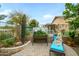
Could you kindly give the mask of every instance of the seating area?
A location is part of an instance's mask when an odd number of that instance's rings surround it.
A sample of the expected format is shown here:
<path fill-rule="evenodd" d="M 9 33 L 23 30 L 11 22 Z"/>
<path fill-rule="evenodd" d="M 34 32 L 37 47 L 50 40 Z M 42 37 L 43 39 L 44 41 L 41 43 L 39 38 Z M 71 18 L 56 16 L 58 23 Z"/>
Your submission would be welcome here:
<path fill-rule="evenodd" d="M 77 56 L 77 53 L 71 47 L 63 43 L 63 39 L 62 38 L 61 32 L 55 33 L 54 34 L 51 34 L 51 36 L 50 36 L 50 34 L 47 33 L 46 35 L 46 31 L 41 29 L 38 30 L 35 29 L 35 30 L 33 29 L 33 37 L 30 42 L 25 48 L 24 50 L 21 51 L 12 55 L 12 56 L 18 56 L 21 55 L 21 56 Z M 51 37 L 52 39 L 48 38 L 48 36 Z M 51 42 L 48 42 L 49 39 Z M 47 36 L 46 36 L 47 35 Z M 70 53 L 69 53 L 70 52 Z"/>
<path fill-rule="evenodd" d="M 77 53 L 71 47 L 63 43 L 62 39 L 61 42 L 59 42 L 59 43 L 56 41 L 59 40 L 56 36 L 53 36 L 53 38 L 52 38 L 53 40 L 52 40 L 52 43 L 51 43 L 49 41 L 48 46 L 46 45 L 47 43 L 43 42 L 43 43 L 35 43 L 32 45 L 32 42 L 30 41 L 30 43 L 26 46 L 25 49 L 17 53 L 13 54 L 12 56 L 20 56 L 21 55 L 21 56 L 77 56 Z M 54 38 L 54 39 L 53 38 Z M 58 44 L 57 44 L 58 43 Z M 70 53 L 69 53 L 70 52 Z"/>

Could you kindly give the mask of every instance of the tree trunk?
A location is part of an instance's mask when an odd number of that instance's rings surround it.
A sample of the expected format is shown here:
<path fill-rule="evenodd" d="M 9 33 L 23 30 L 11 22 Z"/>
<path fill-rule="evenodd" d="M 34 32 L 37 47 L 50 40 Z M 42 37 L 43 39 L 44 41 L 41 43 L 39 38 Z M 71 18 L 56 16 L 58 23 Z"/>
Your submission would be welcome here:
<path fill-rule="evenodd" d="M 16 41 L 20 41 L 20 25 L 16 25 L 15 32 Z"/>
<path fill-rule="evenodd" d="M 26 32 L 26 23 L 23 21 L 21 25 L 21 41 L 24 45 L 25 42 L 25 38 Z"/>

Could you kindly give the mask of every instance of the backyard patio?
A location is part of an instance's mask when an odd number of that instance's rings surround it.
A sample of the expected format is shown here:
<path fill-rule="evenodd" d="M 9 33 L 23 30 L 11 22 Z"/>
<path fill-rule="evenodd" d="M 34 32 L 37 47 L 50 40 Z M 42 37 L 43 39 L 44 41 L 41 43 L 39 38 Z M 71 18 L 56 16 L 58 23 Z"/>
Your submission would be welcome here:
<path fill-rule="evenodd" d="M 31 17 L 27 14 L 23 12 L 19 11 L 14 11 L 10 13 L 8 14 L 10 15 L 0 15 L 1 19 L 0 17 L 0 56 L 78 56 L 79 54 L 79 24 L 78 26 L 79 22 L 79 13 L 75 13 L 79 11 L 78 5 L 79 7 L 79 4 L 75 5 L 71 4 L 65 4 L 65 10 L 61 12 L 64 14 L 61 16 L 55 16 L 55 18 L 53 18 L 52 22 L 48 24 L 48 22 L 44 24 L 42 24 L 39 20 L 38 22 L 38 18 L 36 19 Z M 8 17 L 8 19 L 6 22 L 6 17 Z M 68 6 L 72 6 L 70 7 Z M 72 9 L 74 8 L 74 10 Z M 69 8 L 69 12 L 68 10 Z M 71 12 L 72 10 L 72 14 Z M 70 16 L 69 14 L 70 12 Z M 73 8 L 72 7 L 73 6 Z"/>
<path fill-rule="evenodd" d="M 49 56 L 49 52 L 50 44 L 49 42 L 48 47 L 46 43 L 41 43 L 43 44 L 38 43 L 34 43 L 34 45 L 32 45 L 31 41 L 25 48 L 25 49 L 19 52 L 12 55 L 13 56 Z M 64 47 L 66 56 L 78 56 L 76 52 L 70 47 L 64 44 Z M 52 55 L 53 56 L 55 56 L 53 52 Z"/>

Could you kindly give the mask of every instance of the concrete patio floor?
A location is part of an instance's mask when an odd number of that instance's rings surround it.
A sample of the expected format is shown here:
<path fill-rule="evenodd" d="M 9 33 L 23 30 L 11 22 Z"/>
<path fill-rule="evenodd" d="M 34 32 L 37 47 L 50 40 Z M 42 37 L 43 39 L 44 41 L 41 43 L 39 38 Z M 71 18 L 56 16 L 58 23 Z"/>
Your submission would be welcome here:
<path fill-rule="evenodd" d="M 46 43 L 34 43 L 32 46 L 32 43 L 29 43 L 25 48 L 25 49 L 19 52 L 12 55 L 13 56 L 49 56 L 49 51 L 50 43 L 49 43 L 48 47 Z M 77 56 L 77 53 L 70 47 L 64 44 L 65 52 L 66 56 Z"/>

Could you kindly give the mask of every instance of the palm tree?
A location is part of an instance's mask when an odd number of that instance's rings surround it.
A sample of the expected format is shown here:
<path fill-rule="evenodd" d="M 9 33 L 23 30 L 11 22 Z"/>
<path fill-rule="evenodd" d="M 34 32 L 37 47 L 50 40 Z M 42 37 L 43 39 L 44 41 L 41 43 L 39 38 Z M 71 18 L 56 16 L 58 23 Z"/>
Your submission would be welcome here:
<path fill-rule="evenodd" d="M 17 29 L 17 35 L 19 35 L 19 39 L 20 39 L 20 41 L 24 44 L 24 41 L 25 41 L 25 30 L 26 30 L 26 24 L 28 19 L 30 18 L 26 15 L 24 13 L 15 11 L 16 12 L 10 13 L 10 20 L 8 21 L 8 23 L 15 24 L 16 25 L 16 29 Z M 18 29 L 18 28 L 20 28 Z M 18 32 L 19 31 L 19 32 Z M 18 33 L 19 33 L 19 34 Z"/>
<path fill-rule="evenodd" d="M 34 27 L 38 27 L 39 23 L 36 19 L 31 19 L 29 23 L 29 26 L 33 28 Z"/>

